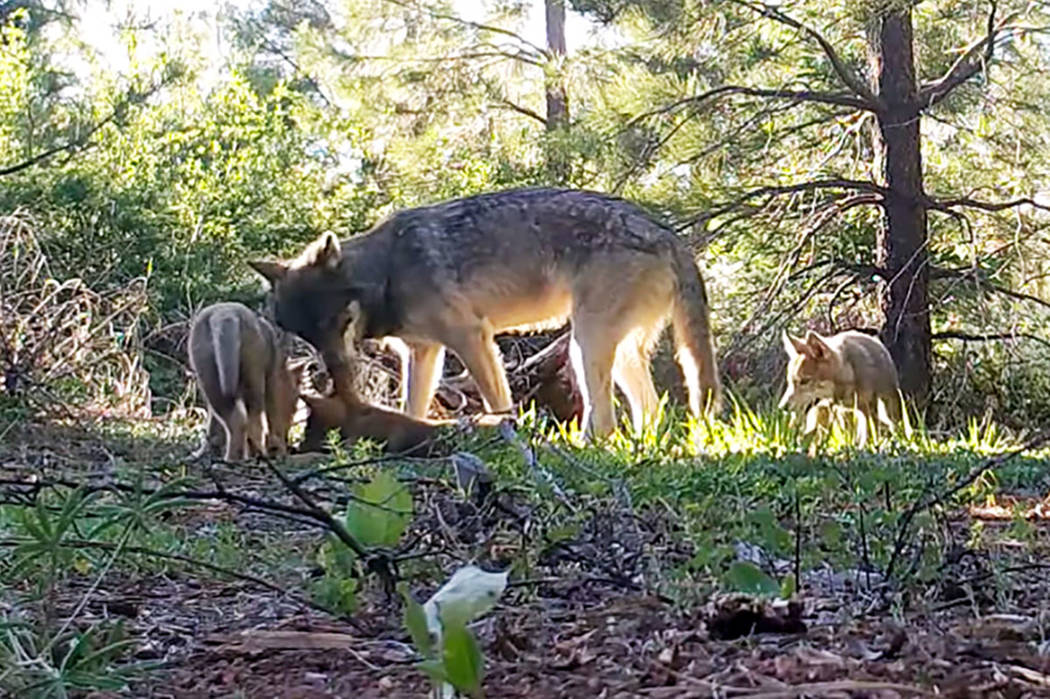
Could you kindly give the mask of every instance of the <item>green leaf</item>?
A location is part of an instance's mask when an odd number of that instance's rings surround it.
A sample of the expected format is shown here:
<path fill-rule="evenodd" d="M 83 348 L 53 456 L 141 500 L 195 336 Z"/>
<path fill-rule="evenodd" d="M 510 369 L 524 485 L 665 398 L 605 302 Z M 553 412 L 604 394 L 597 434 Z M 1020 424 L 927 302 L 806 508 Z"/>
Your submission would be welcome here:
<path fill-rule="evenodd" d="M 418 652 L 427 657 L 431 656 L 433 652 L 433 643 L 423 608 L 411 595 L 406 586 L 402 585 L 400 590 L 405 602 L 404 623 Z"/>
<path fill-rule="evenodd" d="M 347 507 L 346 527 L 364 546 L 394 546 L 410 522 L 413 511 L 413 504 L 410 492 L 390 471 L 380 470 L 370 482 L 355 488 L 354 497 Z"/>
<path fill-rule="evenodd" d="M 762 541 L 767 549 L 780 553 L 789 550 L 791 542 L 791 534 L 781 526 L 769 508 L 763 507 L 751 513 L 748 518 L 758 527 Z"/>
<path fill-rule="evenodd" d="M 739 561 L 732 564 L 725 578 L 725 582 L 728 587 L 736 591 L 759 596 L 776 596 L 780 591 L 780 585 L 770 576 L 753 564 L 747 562 Z"/>
<path fill-rule="evenodd" d="M 327 574 L 312 585 L 314 599 L 320 604 L 334 611 L 348 614 L 354 612 L 357 606 L 357 579 Z"/>
<path fill-rule="evenodd" d="M 326 572 L 336 575 L 351 576 L 355 571 L 356 553 L 337 537 L 329 534 L 319 553 L 319 562 Z"/>
<path fill-rule="evenodd" d="M 475 694 L 480 688 L 483 672 L 483 656 L 475 638 L 465 625 L 445 626 L 443 636 L 443 664 L 448 680 L 457 690 L 469 694 Z"/>
<path fill-rule="evenodd" d="M 788 574 L 783 579 L 780 586 L 779 596 L 783 599 L 789 599 L 796 593 L 796 587 L 795 576 L 792 574 Z"/>
<path fill-rule="evenodd" d="M 438 683 L 443 683 L 449 681 L 445 671 L 444 665 L 438 660 L 431 659 L 420 662 L 415 666 L 425 673 L 434 681 Z"/>

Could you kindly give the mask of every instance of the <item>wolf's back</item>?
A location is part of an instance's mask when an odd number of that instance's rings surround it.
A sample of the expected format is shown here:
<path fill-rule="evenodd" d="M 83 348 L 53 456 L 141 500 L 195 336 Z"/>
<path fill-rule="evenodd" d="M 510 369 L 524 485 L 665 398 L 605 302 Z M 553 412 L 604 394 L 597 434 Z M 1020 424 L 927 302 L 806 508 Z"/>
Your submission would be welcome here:
<path fill-rule="evenodd" d="M 198 316 L 191 331 L 190 343 L 194 368 L 204 380 L 214 375 L 218 384 L 218 393 L 227 398 L 236 398 L 239 392 L 243 332 L 251 332 L 250 318 L 244 317 L 248 309 L 236 304 L 215 304 L 203 310 Z M 204 363 L 212 364 L 214 372 L 204 370 Z"/>

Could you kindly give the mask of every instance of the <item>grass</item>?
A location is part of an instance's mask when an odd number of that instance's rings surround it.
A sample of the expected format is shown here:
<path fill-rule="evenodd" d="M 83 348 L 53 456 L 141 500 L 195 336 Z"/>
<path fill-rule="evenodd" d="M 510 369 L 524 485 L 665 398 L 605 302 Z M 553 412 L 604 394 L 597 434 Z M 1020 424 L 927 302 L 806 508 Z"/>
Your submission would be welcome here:
<path fill-rule="evenodd" d="M 1001 491 L 1045 491 L 1050 484 L 1048 451 L 1025 453 L 981 474 L 946 502 L 920 507 L 967 478 L 990 458 L 1016 448 L 1026 437 L 974 422 L 957 435 L 933 435 L 919 428 L 858 447 L 850 432 L 835 426 L 818 436 L 806 435 L 782 413 L 755 412 L 736 402 L 726 420 L 695 421 L 670 408 L 639 436 L 622 432 L 600 447 L 586 443 L 579 431 L 526 413 L 519 424 L 520 446 L 484 434 L 461 439 L 458 448 L 480 457 L 495 474 L 498 488 L 529 505 L 535 532 L 510 546 L 514 577 L 527 577 L 546 549 L 579 536 L 602 510 L 660 519 L 675 540 L 676 556 L 652 555 L 645 585 L 682 604 L 692 604 L 714 591 L 731 587 L 726 574 L 744 550 L 778 582 L 820 567 L 888 574 L 895 590 L 919 589 L 936 581 L 955 534 L 944 522 L 962 505 L 985 502 Z M 126 653 L 127 646 L 114 628 L 90 627 L 83 641 L 70 640 L 67 620 L 76 608 L 55 602 L 73 581 L 88 582 L 114 573 L 132 577 L 161 574 L 194 578 L 222 577 L 222 569 L 272 582 L 274 586 L 310 596 L 324 535 L 309 526 L 246 511 L 243 507 L 173 494 L 215 487 L 200 469 L 184 462 L 198 435 L 160 422 L 110 424 L 97 438 L 111 459 L 104 465 L 125 489 L 77 488 L 100 464 L 80 463 L 80 473 L 42 469 L 41 479 L 64 477 L 67 484 L 41 489 L 32 505 L 10 497 L 0 508 L 0 537 L 13 562 L 0 571 L 0 672 L 0 690 L 27 696 L 60 696 L 65 687 L 108 687 L 109 677 L 124 681 L 141 670 Z M 218 475 L 229 488 L 276 497 L 281 489 L 260 467 L 242 466 Z M 363 479 L 376 469 L 394 467 L 402 477 L 450 480 L 448 472 L 412 459 L 362 465 L 336 475 Z M 362 443 L 336 452 L 321 466 L 358 463 L 376 457 L 376 446 Z M 442 565 L 424 557 L 401 566 L 405 577 L 433 577 Z M 339 515 L 348 496 L 345 481 L 326 480 L 323 493 Z M 462 560 L 489 556 L 493 542 L 483 539 L 455 549 Z M 980 546 L 986 539 L 980 525 L 970 527 L 970 544 Z M 69 666 L 81 668 L 71 681 L 62 680 Z M 1010 531 L 1023 538 L 1023 522 Z M 195 567 L 177 556 L 203 563 Z"/>

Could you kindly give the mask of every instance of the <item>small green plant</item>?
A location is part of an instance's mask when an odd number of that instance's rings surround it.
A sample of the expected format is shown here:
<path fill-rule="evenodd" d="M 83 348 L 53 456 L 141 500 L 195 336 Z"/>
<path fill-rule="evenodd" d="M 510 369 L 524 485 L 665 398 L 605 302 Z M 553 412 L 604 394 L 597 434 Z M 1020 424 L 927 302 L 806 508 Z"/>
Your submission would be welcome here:
<path fill-rule="evenodd" d="M 399 482 L 391 471 L 380 469 L 370 481 L 355 487 L 342 522 L 349 533 L 365 547 L 394 547 L 412 520 L 413 503 L 411 494 L 405 485 Z M 320 552 L 320 563 L 326 574 L 314 585 L 314 597 L 318 602 L 343 613 L 351 613 L 356 607 L 359 571 L 357 554 L 334 535 L 330 535 Z"/>
<path fill-rule="evenodd" d="M 727 587 L 731 590 L 757 596 L 776 597 L 781 591 L 781 585 L 773 578 L 752 563 L 741 561 L 737 561 L 730 566 L 724 580 Z"/>
<path fill-rule="evenodd" d="M 416 666 L 432 679 L 434 697 L 448 697 L 454 691 L 474 698 L 483 696 L 484 657 L 477 639 L 467 626 L 470 621 L 488 611 L 496 602 L 506 585 L 507 573 L 489 573 L 473 566 L 467 566 L 456 571 L 446 584 L 423 605 L 415 601 L 404 584 L 399 588 L 405 603 L 404 624 L 417 650 L 424 659 Z"/>
<path fill-rule="evenodd" d="M 96 624 L 85 630 L 69 629 L 54 635 L 22 618 L 14 611 L 2 611 L 0 615 L 0 695 L 36 698 L 66 697 L 78 692 L 107 691 L 114 692 L 126 689 L 129 681 L 153 669 L 154 663 L 122 663 L 126 650 L 136 642 L 128 637 L 122 623 Z"/>

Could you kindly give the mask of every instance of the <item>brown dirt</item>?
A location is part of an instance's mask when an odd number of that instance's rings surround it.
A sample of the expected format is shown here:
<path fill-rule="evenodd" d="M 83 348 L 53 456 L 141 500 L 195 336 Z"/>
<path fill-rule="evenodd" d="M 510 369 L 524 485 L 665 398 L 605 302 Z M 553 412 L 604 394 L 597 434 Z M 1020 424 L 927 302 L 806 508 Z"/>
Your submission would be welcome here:
<path fill-rule="evenodd" d="M 1010 539 L 1010 521 L 985 521 L 982 551 L 963 549 L 948 554 L 946 566 L 922 593 L 881 595 L 839 574 L 807 574 L 797 609 L 769 609 L 726 596 L 677 605 L 646 588 L 652 566 L 685 560 L 690 551 L 675 542 L 674 527 L 652 513 L 627 511 L 610 504 L 592 511 L 572 538 L 544 550 L 527 581 L 515 575 L 500 604 L 474 627 L 486 656 L 485 692 L 488 697 L 996 697 L 1009 698 L 1050 696 L 1050 643 L 1047 638 L 1048 565 L 1044 556 L 1050 525 L 1033 505 L 1034 545 Z M 111 572 L 94 592 L 76 622 L 85 628 L 103 619 L 123 619 L 137 642 L 131 659 L 162 661 L 163 668 L 121 694 L 95 693 L 93 697 L 424 697 L 429 689 L 401 624 L 400 606 L 373 586 L 367 586 L 353 618 L 338 618 L 304 605 L 299 599 L 313 571 L 298 571 L 279 583 L 285 593 L 189 567 L 167 576 Z M 530 532 L 529 508 L 509 494 L 482 509 L 458 500 L 441 482 L 422 480 L 415 485 L 419 511 L 409 535 L 446 575 L 463 562 L 462 554 L 490 532 L 486 547 L 492 561 L 505 560 Z M 78 443 L 34 443 L 31 451 L 0 450 L 2 478 L 66 468 L 74 461 L 94 459 L 106 473 L 125 452 L 78 435 Z M 214 503 L 178 514 L 199 527 L 222 520 L 257 528 L 265 522 L 310 547 L 321 539 L 318 531 Z M 54 602 L 61 619 L 80 602 L 93 580 L 74 577 Z M 948 525 L 965 539 L 976 517 L 992 517 L 991 510 L 960 514 Z M 273 487 L 256 471 L 242 483 L 262 493 Z M 780 633 L 747 633 L 757 623 Z M 1004 577 L 990 572 L 1008 562 L 1013 566 Z M 746 635 L 724 640 L 730 627 Z M 434 591 L 429 589 L 413 589 L 418 599 Z"/>

